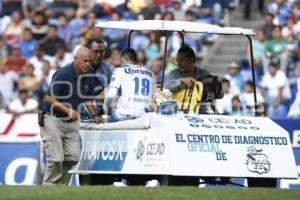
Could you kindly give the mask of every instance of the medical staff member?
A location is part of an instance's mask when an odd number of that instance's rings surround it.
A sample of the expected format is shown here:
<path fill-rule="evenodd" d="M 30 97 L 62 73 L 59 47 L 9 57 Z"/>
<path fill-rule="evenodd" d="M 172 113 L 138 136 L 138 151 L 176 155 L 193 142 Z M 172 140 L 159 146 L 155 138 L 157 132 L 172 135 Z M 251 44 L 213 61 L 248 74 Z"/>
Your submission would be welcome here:
<path fill-rule="evenodd" d="M 95 86 L 94 87 L 94 94 L 95 98 L 94 101 L 94 105 L 96 109 L 96 115 L 100 115 L 104 114 L 103 108 L 104 90 L 106 88 L 107 88 L 111 80 L 112 74 L 112 66 L 104 61 L 105 51 L 105 44 L 103 40 L 96 38 L 91 38 L 85 46 L 91 50 L 92 60 L 92 66 L 90 70 L 90 74 L 89 74 L 93 80 Z M 86 107 L 83 107 L 81 111 L 80 116 L 82 121 L 92 119 L 95 117 L 90 115 Z"/>
<path fill-rule="evenodd" d="M 135 50 L 128 48 L 122 52 L 121 57 L 121 67 L 116 69 L 113 74 L 111 82 L 109 86 L 108 91 L 105 97 L 104 106 L 105 113 L 110 113 L 109 121 L 116 121 L 136 118 L 141 116 L 150 111 L 150 106 L 152 103 L 155 90 L 156 89 L 155 78 L 153 74 L 150 70 L 143 66 L 137 64 L 137 55 Z"/>
<path fill-rule="evenodd" d="M 47 163 L 43 181 L 43 185 L 68 185 L 70 180 L 71 176 L 68 172 L 79 160 L 80 154 L 80 145 L 78 108 L 85 102 L 92 115 L 95 115 L 95 120 L 97 123 L 101 123 L 101 117 L 94 114 L 97 112 L 92 105 L 91 98 L 93 95 L 93 84 L 90 78 L 84 77 L 84 74 L 88 73 L 91 67 L 92 59 L 90 50 L 85 47 L 80 47 L 76 52 L 74 58 L 74 62 L 66 66 L 59 69 L 53 76 L 50 86 L 50 88 L 44 98 L 43 110 L 45 114 L 44 117 L 44 123 L 40 123 L 41 129 L 41 135 L 47 159 Z"/>

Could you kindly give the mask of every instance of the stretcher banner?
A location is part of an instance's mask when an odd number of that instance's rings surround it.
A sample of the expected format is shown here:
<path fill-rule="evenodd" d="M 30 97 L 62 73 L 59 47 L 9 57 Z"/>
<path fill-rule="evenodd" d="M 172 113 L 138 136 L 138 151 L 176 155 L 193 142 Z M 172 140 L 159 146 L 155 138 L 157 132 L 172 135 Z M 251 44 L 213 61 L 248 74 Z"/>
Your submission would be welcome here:
<path fill-rule="evenodd" d="M 76 173 L 114 173 L 137 174 L 161 174 L 195 176 L 219 176 L 242 177 L 261 177 L 294 178 L 298 177 L 293 153 L 288 132 L 268 118 L 258 117 L 239 117 L 216 115 L 188 115 L 180 114 L 173 116 L 164 116 L 152 113 L 150 127 L 143 130 L 126 129 L 120 130 L 107 129 L 105 130 L 81 130 L 83 146 L 82 150 L 81 159 L 76 169 L 71 172 Z"/>

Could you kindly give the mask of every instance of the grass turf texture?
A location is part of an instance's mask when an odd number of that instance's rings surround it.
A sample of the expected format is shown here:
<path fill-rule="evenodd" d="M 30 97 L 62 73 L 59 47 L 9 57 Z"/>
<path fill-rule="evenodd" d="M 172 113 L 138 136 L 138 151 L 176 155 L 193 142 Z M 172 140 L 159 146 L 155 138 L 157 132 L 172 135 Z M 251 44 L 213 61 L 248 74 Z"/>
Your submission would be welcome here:
<path fill-rule="evenodd" d="M 15 199 L 22 200 L 32 200 L 36 199 L 47 200 L 69 200 L 82 199 L 86 200 L 93 199 L 119 199 L 126 200 L 139 199 L 144 200 L 161 199 L 165 200 L 186 199 L 198 199 L 221 200 L 258 200 L 262 199 L 283 200 L 289 200 L 287 199 L 295 200 L 299 199 L 300 194 L 300 190 L 267 189 L 255 188 L 207 188 L 185 187 L 160 187 L 156 188 L 134 187 L 133 186 L 127 187 L 97 186 L 68 187 L 64 186 L 0 186 L 0 200 L 7 200 Z"/>

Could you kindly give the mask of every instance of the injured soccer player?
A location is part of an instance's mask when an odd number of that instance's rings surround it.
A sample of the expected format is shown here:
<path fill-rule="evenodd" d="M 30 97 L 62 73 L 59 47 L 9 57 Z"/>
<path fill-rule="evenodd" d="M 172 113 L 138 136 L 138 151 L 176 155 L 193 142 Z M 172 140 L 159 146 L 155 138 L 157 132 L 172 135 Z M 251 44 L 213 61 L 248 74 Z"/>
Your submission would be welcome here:
<path fill-rule="evenodd" d="M 151 111 L 150 107 L 153 101 L 153 97 L 156 89 L 156 85 L 154 76 L 152 72 L 144 66 L 137 65 L 137 56 L 135 50 L 128 48 L 122 52 L 121 57 L 121 67 L 116 69 L 115 70 L 108 88 L 108 90 L 105 96 L 104 107 L 105 114 L 109 115 L 108 116 L 108 122 L 113 122 L 130 119 L 134 119 L 143 115 L 146 113 Z"/>

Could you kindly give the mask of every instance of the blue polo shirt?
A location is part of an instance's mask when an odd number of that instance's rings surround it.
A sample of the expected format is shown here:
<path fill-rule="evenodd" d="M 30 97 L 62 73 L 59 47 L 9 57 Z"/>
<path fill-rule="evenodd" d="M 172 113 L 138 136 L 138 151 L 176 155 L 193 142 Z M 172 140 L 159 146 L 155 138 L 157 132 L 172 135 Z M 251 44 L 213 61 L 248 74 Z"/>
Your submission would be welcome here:
<path fill-rule="evenodd" d="M 74 63 L 70 63 L 70 64 L 60 69 L 53 75 L 49 90 L 48 90 L 47 94 L 55 98 L 60 102 L 78 112 L 82 104 L 83 103 L 88 100 L 92 100 L 94 96 L 94 84 L 93 78 L 84 75 L 89 75 L 87 74 L 78 76 L 75 69 Z M 52 108 L 50 104 L 44 102 L 43 109 L 44 111 L 49 112 L 54 115 L 58 117 L 68 117 L 67 113 L 62 112 L 56 109 Z"/>
<path fill-rule="evenodd" d="M 112 78 L 112 67 L 110 64 L 103 62 L 101 62 L 97 67 L 93 67 L 90 71 L 91 75 L 92 74 L 96 76 L 94 78 L 93 76 L 94 90 L 95 97 L 99 95 L 103 90 L 106 86 L 107 88 Z M 82 108 L 80 112 L 80 113 L 81 120 L 86 120 L 91 119 L 91 117 L 89 113 L 86 109 Z M 95 99 L 95 104 L 96 112 L 99 114 L 103 114 L 104 112 L 102 104 L 100 103 Z"/>

